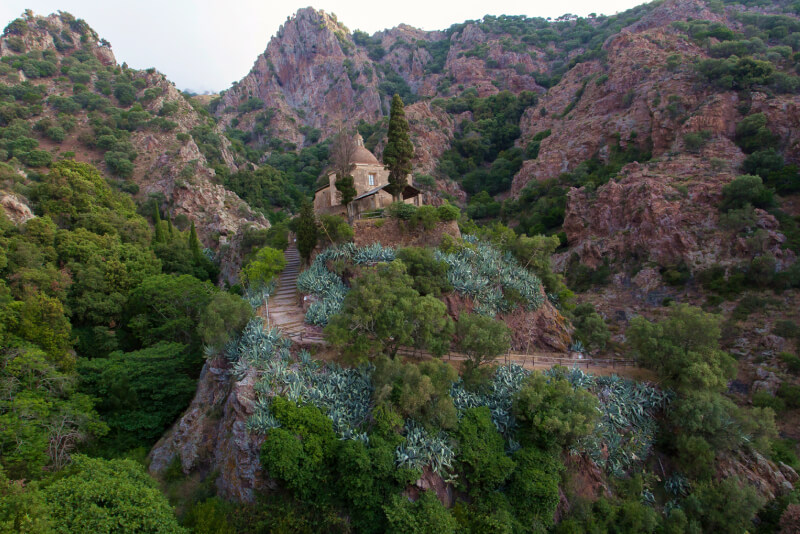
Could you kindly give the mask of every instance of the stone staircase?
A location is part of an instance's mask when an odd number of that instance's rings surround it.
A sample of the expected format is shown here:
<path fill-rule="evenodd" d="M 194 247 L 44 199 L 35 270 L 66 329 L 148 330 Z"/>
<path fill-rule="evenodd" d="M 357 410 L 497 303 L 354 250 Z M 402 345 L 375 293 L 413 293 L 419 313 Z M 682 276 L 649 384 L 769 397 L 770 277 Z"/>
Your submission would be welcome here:
<path fill-rule="evenodd" d="M 284 253 L 286 260 L 286 267 L 280 275 L 275 293 L 269 298 L 269 325 L 278 327 L 295 342 L 310 343 L 324 343 L 322 336 L 317 332 L 309 328 L 304 322 L 304 314 L 296 288 L 297 278 L 301 269 L 301 260 L 296 247 L 292 247 L 286 249 Z"/>

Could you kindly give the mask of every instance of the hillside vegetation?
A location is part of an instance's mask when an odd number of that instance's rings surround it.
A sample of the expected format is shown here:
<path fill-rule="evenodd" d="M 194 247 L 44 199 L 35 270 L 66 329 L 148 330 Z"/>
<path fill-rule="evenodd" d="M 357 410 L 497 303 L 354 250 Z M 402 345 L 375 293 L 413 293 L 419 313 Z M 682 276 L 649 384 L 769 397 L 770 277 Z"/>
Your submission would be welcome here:
<path fill-rule="evenodd" d="M 783 0 L 658 0 L 612 16 L 544 18 L 490 15 L 433 32 L 401 25 L 372 35 L 349 28 L 333 14 L 306 7 L 287 19 L 244 78 L 212 99 L 183 94 L 161 73 L 118 64 L 110 46 L 84 21 L 64 12 L 42 18 L 27 11 L 4 27 L 0 46 L 0 532 L 81 532 L 714 533 L 799 532 L 800 276 L 800 2 Z M 336 140 L 358 132 L 368 150 L 391 164 L 393 192 L 409 168 L 425 206 L 396 203 L 356 220 L 314 213 L 311 198 L 334 164 Z M 542 365 L 542 355 L 569 358 L 581 368 Z M 598 363 L 635 364 L 618 376 Z M 290 320 L 275 313 L 274 301 L 292 309 Z"/>

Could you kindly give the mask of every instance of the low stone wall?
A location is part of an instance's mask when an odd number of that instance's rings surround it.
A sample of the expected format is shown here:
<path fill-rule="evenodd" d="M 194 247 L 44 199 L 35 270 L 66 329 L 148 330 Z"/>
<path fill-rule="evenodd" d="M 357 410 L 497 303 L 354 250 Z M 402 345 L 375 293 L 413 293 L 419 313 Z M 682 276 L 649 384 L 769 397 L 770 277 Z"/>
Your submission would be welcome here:
<path fill-rule="evenodd" d="M 461 235 L 456 221 L 439 222 L 430 230 L 425 230 L 421 225 L 413 229 L 408 222 L 390 218 L 368 219 L 356 220 L 353 225 L 355 245 L 359 247 L 375 243 L 379 243 L 384 246 L 398 247 L 405 246 L 436 246 L 441 242 L 442 236 L 446 234 L 459 239 Z"/>

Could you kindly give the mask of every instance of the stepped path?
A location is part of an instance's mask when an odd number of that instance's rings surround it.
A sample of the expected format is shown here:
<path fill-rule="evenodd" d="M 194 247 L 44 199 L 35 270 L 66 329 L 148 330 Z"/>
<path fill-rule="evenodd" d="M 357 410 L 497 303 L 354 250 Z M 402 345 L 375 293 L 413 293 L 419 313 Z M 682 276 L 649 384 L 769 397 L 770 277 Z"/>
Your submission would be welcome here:
<path fill-rule="evenodd" d="M 269 326 L 275 326 L 279 328 L 294 341 L 308 343 L 323 343 L 322 336 L 304 323 L 304 314 L 296 288 L 297 278 L 301 269 L 301 260 L 296 247 L 292 246 L 285 250 L 286 267 L 280 275 L 275 293 L 269 298 L 268 313 Z"/>

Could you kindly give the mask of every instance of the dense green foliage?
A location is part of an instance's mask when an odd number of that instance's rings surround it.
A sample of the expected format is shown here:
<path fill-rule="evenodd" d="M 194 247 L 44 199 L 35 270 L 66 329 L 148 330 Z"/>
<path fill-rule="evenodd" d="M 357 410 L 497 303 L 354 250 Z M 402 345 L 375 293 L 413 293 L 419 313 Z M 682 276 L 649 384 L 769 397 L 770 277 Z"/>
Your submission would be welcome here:
<path fill-rule="evenodd" d="M 255 288 L 268 285 L 273 282 L 276 276 L 280 274 L 286 266 L 286 260 L 282 251 L 269 247 L 264 247 L 256 252 L 252 259 L 243 267 L 240 276 L 241 281 L 251 287 Z"/>
<path fill-rule="evenodd" d="M 475 89 L 466 90 L 460 97 L 433 102 L 450 113 L 457 114 L 470 110 L 474 120 L 463 124 L 462 128 L 457 132 L 451 148 L 444 153 L 440 162 L 439 171 L 459 182 L 468 193 L 475 194 L 485 190 L 491 195 L 507 190 L 513 177 L 522 165 L 523 155 L 521 149 L 513 148 L 514 141 L 520 136 L 519 120 L 524 110 L 537 102 L 534 93 L 523 92 L 518 97 L 507 91 L 485 98 L 479 98 Z"/>
<path fill-rule="evenodd" d="M 62 533 L 85 532 L 108 533 L 122 532 L 141 533 L 176 533 L 185 532 L 178 524 L 166 499 L 153 481 L 140 465 L 130 460 L 110 460 L 94 459 L 80 456 L 75 458 L 71 467 L 66 471 L 65 476 L 44 489 L 42 493 L 55 532 Z"/>
<path fill-rule="evenodd" d="M 296 210 L 303 200 L 305 191 L 298 187 L 297 182 L 292 179 L 284 172 L 280 171 L 269 165 L 261 165 L 256 171 L 244 170 L 225 176 L 224 184 L 227 188 L 235 192 L 252 207 L 267 212 L 279 207 L 292 211 Z"/>
<path fill-rule="evenodd" d="M 180 232 L 152 209 L 155 233 L 140 215 L 130 197 L 112 189 L 93 166 L 62 159 L 26 187 L 37 217 L 15 226 L 0 215 L 0 380 L 7 385 L 0 396 L 0 468 L 5 476 L 36 481 L 21 491 L 13 489 L 0 514 L 24 531 L 51 531 L 31 525 L 49 525 L 54 531 L 135 532 L 181 532 L 167 502 L 142 467 L 130 461 L 102 461 L 74 455 L 79 451 L 116 455 L 153 444 L 185 408 L 193 394 L 202 361 L 202 342 L 224 344 L 231 332 L 242 327 L 252 312 L 247 302 L 187 273 L 205 278 L 216 278 L 217 267 L 204 255 L 195 231 Z"/>
<path fill-rule="evenodd" d="M 511 331 L 505 323 L 483 315 L 462 313 L 458 318 L 455 331 L 457 339 L 456 346 L 457 350 L 469 356 L 469 364 L 476 367 L 484 363 L 492 361 L 496 357 L 509 351 L 511 344 Z"/>
<path fill-rule="evenodd" d="M 562 448 L 573 443 L 593 430 L 597 415 L 597 402 L 594 396 L 584 390 L 574 390 L 569 381 L 556 377 L 548 379 L 543 374 L 533 374 L 526 379 L 521 389 L 514 398 L 513 412 L 520 424 L 522 436 L 525 442 L 532 443 L 544 448 L 555 446 Z"/>
<path fill-rule="evenodd" d="M 382 353 L 394 356 L 402 345 L 426 350 L 436 355 L 444 354 L 449 348 L 453 325 L 446 313 L 445 305 L 431 295 L 421 296 L 413 286 L 415 280 L 407 274 L 405 265 L 400 262 L 394 262 L 364 274 L 353 282 L 353 286 L 345 298 L 342 312 L 333 318 L 326 329 L 326 335 L 333 344 L 356 358 Z"/>

